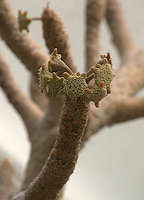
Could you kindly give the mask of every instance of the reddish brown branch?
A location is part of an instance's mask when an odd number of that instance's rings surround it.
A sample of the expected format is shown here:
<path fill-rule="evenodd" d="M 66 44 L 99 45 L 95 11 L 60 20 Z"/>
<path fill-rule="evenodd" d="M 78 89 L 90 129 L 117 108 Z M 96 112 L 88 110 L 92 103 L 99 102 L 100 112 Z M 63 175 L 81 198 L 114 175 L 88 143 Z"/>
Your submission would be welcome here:
<path fill-rule="evenodd" d="M 105 13 L 106 1 L 107 0 L 87 0 L 86 13 L 86 50 L 86 72 L 91 66 L 95 65 L 98 60 L 99 56 L 100 36 L 100 25 Z"/>
<path fill-rule="evenodd" d="M 27 189 L 25 193 L 25 200 L 30 200 L 32 199 L 39 200 L 43 199 L 44 200 L 48 199 L 55 200 L 57 195 L 69 178 L 73 171 L 77 160 L 84 129 L 85 129 L 87 122 L 88 105 L 82 98 L 74 102 L 67 98 L 62 118 L 60 127 L 60 131 L 53 149 L 47 161 L 39 175 L 34 181 Z"/>
<path fill-rule="evenodd" d="M 102 128 L 105 126 L 108 126 L 116 123 L 122 121 L 124 122 L 124 120 L 127 121 L 133 118 L 133 119 L 137 117 L 137 114 L 133 115 L 134 113 L 131 112 L 131 115 L 126 115 L 125 114 L 125 110 L 121 109 L 121 114 L 120 116 L 118 110 L 120 110 L 119 105 L 120 107 L 120 102 L 122 102 L 122 106 L 125 100 L 130 98 L 134 95 L 144 87 L 144 50 L 137 50 L 127 61 L 123 63 L 121 67 L 117 73 L 112 83 L 112 94 L 107 97 L 100 103 L 100 107 L 99 109 L 95 109 L 92 104 L 91 108 L 91 112 L 89 114 L 89 118 L 87 130 L 85 136 L 85 140 L 86 140 L 92 135 L 96 133 Z M 124 114 L 125 118 L 123 116 L 123 120 L 121 118 Z M 139 113 L 139 117 L 141 116 Z"/>
<path fill-rule="evenodd" d="M 46 64 L 47 63 L 49 58 L 46 54 L 36 42 L 32 40 L 32 38 L 25 32 L 20 32 L 19 29 L 16 16 L 15 15 L 9 4 L 8 0 L 1 0 L 0 3 L 0 35 L 1 37 L 13 52 L 21 61 L 27 68 L 29 70 L 36 76 L 37 72 L 37 70 L 42 64 Z M 31 94 L 34 101 L 42 107 L 42 102 L 38 100 L 41 99 L 42 101 L 46 101 L 46 97 L 45 96 L 41 97 L 39 90 L 37 85 L 35 85 L 35 90 L 31 90 Z M 33 82 L 31 84 L 33 88 Z"/>
<path fill-rule="evenodd" d="M 122 100 L 124 101 L 117 102 L 116 109 L 116 111 L 118 116 L 116 119 L 115 117 L 111 119 L 111 123 L 113 123 L 108 125 L 111 125 L 116 123 L 120 123 L 125 122 L 129 120 L 139 119 L 138 118 L 144 117 L 144 98 L 142 97 L 138 98 L 140 97 L 133 97 L 131 98 L 126 98 Z"/>
<path fill-rule="evenodd" d="M 118 1 L 116 0 L 107 0 L 107 7 L 106 18 L 109 26 L 112 33 L 113 39 L 113 41 L 118 49 L 120 55 L 122 56 L 126 56 L 136 48 L 135 44 L 132 38 L 131 34 L 128 29 L 124 18 L 123 15 L 121 8 Z"/>
<path fill-rule="evenodd" d="M 37 131 L 36 133 L 35 142 L 33 142 L 29 160 L 27 166 L 24 181 L 22 187 L 22 189 L 26 189 L 27 187 L 40 172 L 46 160 L 49 155 L 52 148 L 55 142 L 57 133 L 58 133 L 58 127 L 60 119 L 60 114 L 63 103 L 63 99 L 58 97 L 49 97 L 50 99 L 49 108 L 46 110 L 45 115 L 40 125 L 40 127 Z"/>
<path fill-rule="evenodd" d="M 1 164 L 0 162 L 0 199 L 3 200 L 7 200 L 9 199 L 12 187 L 12 180 L 13 172 L 14 174 L 13 168 L 10 162 L 8 161 L 10 160 L 5 159 L 4 162 L 3 160 Z"/>
<path fill-rule="evenodd" d="M 34 73 L 37 73 L 37 70 L 41 64 L 46 64 L 48 60 L 48 56 L 47 56 L 36 42 L 32 40 L 28 34 L 24 32 L 21 33 L 19 30 L 17 22 L 17 19 L 12 10 L 8 2 L 8 0 L 1 0 L 0 3 L 0 32 L 1 38 L 5 41 L 8 46 L 15 54 L 26 66 L 28 69 Z"/>
<path fill-rule="evenodd" d="M 50 53 L 52 53 L 55 48 L 57 48 L 59 53 L 62 55 L 62 60 L 74 71 L 72 72 L 76 72 L 76 68 L 73 62 L 72 56 L 70 51 L 70 47 L 69 40 L 67 33 L 62 20 L 58 14 L 53 10 L 50 8 L 45 8 L 42 14 L 43 29 L 43 33 L 45 41 Z"/>

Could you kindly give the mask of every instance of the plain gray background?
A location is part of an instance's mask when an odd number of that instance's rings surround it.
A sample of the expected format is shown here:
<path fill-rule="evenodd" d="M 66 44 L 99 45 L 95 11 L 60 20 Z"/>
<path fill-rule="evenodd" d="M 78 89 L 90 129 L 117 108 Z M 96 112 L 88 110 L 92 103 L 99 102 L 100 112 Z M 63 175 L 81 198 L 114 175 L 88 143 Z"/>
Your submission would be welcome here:
<path fill-rule="evenodd" d="M 81 199 L 86 200 L 137 200 L 135 199 L 144 200 L 144 163 L 143 159 L 144 151 L 144 144 L 143 146 L 144 137 L 143 133 L 144 127 L 143 119 L 142 119 L 115 126 L 111 128 L 106 128 L 90 140 L 83 151 L 81 152 L 76 169 L 69 182 L 67 187 L 66 196 L 66 200 L 77 200 Z M 12 107 L 8 104 L 3 92 L 0 91 L 0 146 L 7 151 L 21 163 L 24 168 L 27 161 L 30 146 L 29 145 L 23 124 L 19 117 Z M 79 66 L 80 71 L 83 71 L 84 61 L 84 43 L 85 21 L 84 11 L 85 7 L 85 0 L 62 0 L 51 0 L 50 5 L 57 10 L 59 14 L 63 19 L 70 37 L 71 49 L 77 66 Z M 129 0 L 121 2 L 129 28 L 138 46 L 144 47 L 144 16 L 143 12 L 144 8 L 144 0 L 139 0 L 135 1 Z M 28 92 L 29 74 L 22 65 L 15 57 L 5 46 L 2 41 L 0 44 L 0 51 L 5 57 L 10 64 L 10 68 L 18 83 L 27 95 Z M 47 1 L 43 0 L 33 0 L 29 1 L 15 0 L 11 0 L 10 2 L 16 13 L 18 9 L 28 10 L 31 16 L 40 16 L 43 7 L 46 5 Z M 111 52 L 116 68 L 119 62 L 116 50 L 112 45 L 110 35 L 105 23 L 103 23 L 101 36 L 101 53 Z M 30 35 L 42 45 L 45 49 L 41 29 L 41 22 L 34 22 L 30 27 Z"/>

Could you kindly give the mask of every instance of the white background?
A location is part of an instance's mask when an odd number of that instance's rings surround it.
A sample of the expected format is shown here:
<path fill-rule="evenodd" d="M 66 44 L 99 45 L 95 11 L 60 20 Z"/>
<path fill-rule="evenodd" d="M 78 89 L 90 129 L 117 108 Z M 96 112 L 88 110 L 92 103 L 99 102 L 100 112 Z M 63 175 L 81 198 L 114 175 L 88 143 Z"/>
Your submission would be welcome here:
<path fill-rule="evenodd" d="M 83 151 L 81 152 L 76 169 L 69 182 L 66 193 L 66 199 L 69 200 L 95 200 L 93 199 L 102 200 L 144 200 L 144 148 L 143 142 L 144 140 L 144 126 L 143 119 L 134 121 L 110 128 L 106 128 L 90 140 Z M 29 145 L 23 124 L 14 109 L 8 103 L 2 91 L 0 91 L 0 146 L 18 160 L 22 165 L 24 167 L 27 161 L 30 146 Z M 84 43 L 85 21 L 84 11 L 85 7 L 85 0 L 62 0 L 51 0 L 50 5 L 58 11 L 64 22 L 70 37 L 72 53 L 74 57 L 76 65 L 79 66 L 80 71 L 83 71 L 84 61 Z M 129 28 L 138 46 L 144 47 L 144 13 L 143 15 L 144 4 L 144 0 L 131 1 L 133 0 L 121 1 L 121 2 Z M 10 64 L 10 68 L 19 84 L 26 94 L 28 94 L 28 89 L 29 75 L 24 67 L 6 47 L 3 42 L 0 42 L 0 53 L 2 53 Z M 40 16 L 42 9 L 46 4 L 47 1 L 41 0 L 21 1 L 23 0 L 12 0 L 10 2 L 16 13 L 18 9 L 28 10 L 31 16 Z M 104 22 L 102 26 L 101 49 L 101 53 L 111 52 L 115 66 L 119 63 L 115 48 L 111 45 L 111 37 Z M 40 22 L 34 22 L 31 26 L 30 30 L 30 35 L 42 45 L 45 49 L 41 30 L 41 26 Z"/>

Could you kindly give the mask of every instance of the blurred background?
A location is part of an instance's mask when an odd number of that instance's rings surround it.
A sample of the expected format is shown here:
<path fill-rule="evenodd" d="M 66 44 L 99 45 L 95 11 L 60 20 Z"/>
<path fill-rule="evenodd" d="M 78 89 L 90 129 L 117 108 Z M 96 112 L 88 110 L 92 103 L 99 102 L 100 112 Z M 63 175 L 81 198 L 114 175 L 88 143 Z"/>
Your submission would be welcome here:
<path fill-rule="evenodd" d="M 66 190 L 65 196 L 67 200 L 77 200 L 81 199 L 86 200 L 137 200 L 135 199 L 144 200 L 144 162 L 143 158 L 144 152 L 144 147 L 143 143 L 144 139 L 144 123 L 143 119 L 141 119 L 103 129 L 100 133 L 91 138 L 81 153 L 74 173 L 71 177 Z M 0 89 L 0 147 L 9 154 L 24 168 L 27 161 L 30 148 L 25 129 L 18 115 L 8 102 Z M 63 19 L 66 28 L 69 34 L 72 53 L 76 64 L 82 73 L 84 66 L 84 52 L 85 30 L 85 0 L 62 0 L 64 1 L 54 0 L 50 2 L 50 6 L 56 10 Z M 143 12 L 144 8 L 144 1 L 142 0 L 133 1 L 129 0 L 125 1 L 120 0 L 129 28 L 138 46 L 144 47 L 144 16 Z M 10 69 L 18 83 L 27 95 L 28 94 L 29 74 L 25 69 L 25 68 L 7 47 L 0 40 L 0 51 L 5 57 L 10 65 Z M 39 17 L 44 6 L 46 5 L 47 1 L 37 0 L 26 1 L 18 0 L 10 1 L 11 5 L 17 14 L 18 9 L 27 10 L 31 17 Z M 105 22 L 103 22 L 101 30 L 101 54 L 108 52 L 111 52 L 115 68 L 117 68 L 119 61 L 116 50 L 112 44 L 110 34 Z M 46 51 L 42 36 L 41 23 L 39 22 L 33 22 L 30 28 L 30 34 L 34 40 L 37 40 Z"/>

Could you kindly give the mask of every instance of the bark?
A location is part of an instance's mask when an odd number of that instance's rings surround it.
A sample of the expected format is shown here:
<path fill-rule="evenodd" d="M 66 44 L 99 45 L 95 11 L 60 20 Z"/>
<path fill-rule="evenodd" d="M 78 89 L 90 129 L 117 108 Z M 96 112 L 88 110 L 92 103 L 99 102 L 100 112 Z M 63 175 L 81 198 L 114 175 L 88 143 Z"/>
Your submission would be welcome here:
<path fill-rule="evenodd" d="M 86 7 L 86 67 L 85 65 L 86 72 L 91 66 L 95 65 L 99 58 L 100 42 L 100 26 L 102 21 L 104 17 L 106 6 L 106 0 L 87 0 Z"/>
<path fill-rule="evenodd" d="M 12 180 L 13 172 L 14 174 L 13 168 L 9 160 L 5 159 L 5 161 L 4 159 L 0 165 L 0 199 L 3 200 L 8 200 L 10 196 L 12 187 Z"/>
<path fill-rule="evenodd" d="M 36 200 L 42 200 L 40 199 L 47 200 L 54 200 L 64 185 L 68 180 L 70 175 L 72 174 L 76 164 L 78 157 L 78 153 L 80 150 L 80 146 L 84 131 L 87 123 L 88 105 L 85 101 L 81 98 L 74 102 L 68 98 L 66 98 L 65 106 L 60 125 L 60 129 L 54 146 L 43 168 L 40 173 L 30 185 L 24 194 L 25 200 L 35 199 Z"/>
<path fill-rule="evenodd" d="M 46 64 L 47 63 L 49 58 L 48 57 L 47 55 L 36 42 L 32 40 L 30 36 L 25 32 L 20 32 L 18 26 L 17 19 L 14 13 L 9 4 L 8 0 L 0 0 L 0 34 L 3 41 L 4 39 L 4 41 L 13 52 L 21 61 L 27 68 L 29 70 L 36 75 L 37 74 L 37 70 L 42 64 Z M 11 30 L 10 34 L 9 31 L 9 30 Z"/>
<path fill-rule="evenodd" d="M 48 48 L 51 54 L 56 47 L 58 49 L 58 53 L 60 53 L 62 57 L 62 60 L 71 68 L 73 72 L 75 72 L 77 71 L 75 65 L 74 65 L 70 49 L 69 38 L 65 28 L 62 20 L 59 15 L 55 11 L 50 8 L 45 8 L 42 14 L 43 32 L 43 34 L 47 48 Z"/>
<path fill-rule="evenodd" d="M 124 18 L 123 13 L 120 6 L 119 2 L 116 0 L 107 0 L 107 4 L 106 19 L 110 29 L 112 33 L 112 39 L 117 48 L 118 52 L 119 52 L 120 56 L 125 57 L 126 57 L 132 52 L 136 49 L 136 46 L 133 39 L 131 34 L 128 29 L 126 22 L 126 21 Z"/>

